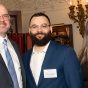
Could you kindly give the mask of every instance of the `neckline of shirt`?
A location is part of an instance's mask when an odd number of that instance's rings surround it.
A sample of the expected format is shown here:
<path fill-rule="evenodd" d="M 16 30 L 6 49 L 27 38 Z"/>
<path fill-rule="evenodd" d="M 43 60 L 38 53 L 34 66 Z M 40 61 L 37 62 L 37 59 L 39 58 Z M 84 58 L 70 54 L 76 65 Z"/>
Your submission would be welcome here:
<path fill-rule="evenodd" d="M 46 45 L 44 49 L 38 53 L 45 52 L 45 54 L 50 43 L 50 40 Z M 37 53 L 34 48 L 36 46 L 33 46 L 33 53 L 31 54 Z"/>

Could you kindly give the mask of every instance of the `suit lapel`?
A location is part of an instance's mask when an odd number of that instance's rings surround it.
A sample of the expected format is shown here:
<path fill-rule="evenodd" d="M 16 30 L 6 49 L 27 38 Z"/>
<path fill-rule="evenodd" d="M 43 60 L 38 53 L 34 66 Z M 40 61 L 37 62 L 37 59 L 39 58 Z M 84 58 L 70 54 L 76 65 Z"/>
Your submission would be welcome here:
<path fill-rule="evenodd" d="M 11 43 L 14 49 L 16 54 L 17 54 L 19 61 L 20 64 L 22 77 L 23 84 L 24 88 L 26 84 L 26 79 L 24 67 L 22 61 L 20 53 L 19 48 L 16 44 L 15 42 L 10 39 L 9 40 Z"/>
<path fill-rule="evenodd" d="M 26 75 L 27 75 L 28 84 L 30 84 L 32 88 L 37 88 L 33 75 L 32 75 L 32 72 L 30 67 L 31 54 L 32 54 L 32 50 L 34 50 L 32 49 L 30 52 L 30 53 L 28 53 L 28 56 L 27 59 L 25 61 L 27 63 L 25 68 L 26 69 Z M 30 53 L 31 53 L 31 54 Z M 29 59 L 30 58 L 30 59 Z"/>
<path fill-rule="evenodd" d="M 7 70 L 7 68 L 3 59 L 0 53 L 0 62 Z"/>
<path fill-rule="evenodd" d="M 40 83 L 44 77 L 43 70 L 44 69 L 46 69 L 49 63 L 51 56 L 53 52 L 52 52 L 54 48 L 51 46 L 54 46 L 53 43 L 50 43 L 49 47 L 46 52 L 46 53 L 43 64 L 41 70 L 39 81 L 38 85 L 38 87 Z M 26 67 L 26 71 L 28 76 L 27 77 L 29 83 L 27 84 L 31 84 L 31 87 L 36 88 L 37 88 L 34 77 L 33 76 L 30 66 L 30 63 L 32 51 L 33 49 L 31 50 L 31 54 L 28 55 L 28 59 L 26 59 L 27 66 Z M 29 55 L 30 55 L 30 56 L 29 57 Z M 29 60 L 29 58 L 30 58 L 30 59 Z"/>
<path fill-rule="evenodd" d="M 50 64 L 50 59 L 52 56 L 50 55 L 52 55 L 55 48 L 54 47 L 55 45 L 53 44 L 56 44 L 51 41 L 49 46 L 46 52 L 46 53 L 43 64 L 41 70 L 39 81 L 38 85 L 38 87 L 44 77 L 44 71 L 42 70 L 47 69 L 49 62 Z"/>

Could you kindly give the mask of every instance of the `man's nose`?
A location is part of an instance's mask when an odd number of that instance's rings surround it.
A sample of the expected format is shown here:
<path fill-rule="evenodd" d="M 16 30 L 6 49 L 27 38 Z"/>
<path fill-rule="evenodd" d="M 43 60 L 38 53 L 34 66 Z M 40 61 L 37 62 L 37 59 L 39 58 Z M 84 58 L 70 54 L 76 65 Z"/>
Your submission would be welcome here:
<path fill-rule="evenodd" d="M 42 27 L 40 26 L 39 25 L 37 31 L 42 31 Z"/>

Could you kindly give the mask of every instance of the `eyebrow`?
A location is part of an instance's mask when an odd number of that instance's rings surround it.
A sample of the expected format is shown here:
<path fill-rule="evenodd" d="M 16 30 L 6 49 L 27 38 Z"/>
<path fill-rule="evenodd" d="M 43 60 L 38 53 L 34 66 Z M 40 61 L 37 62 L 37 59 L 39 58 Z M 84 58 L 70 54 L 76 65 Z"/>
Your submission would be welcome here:
<path fill-rule="evenodd" d="M 5 15 L 10 15 L 8 14 L 2 14 Z"/>
<path fill-rule="evenodd" d="M 41 25 L 47 25 L 47 23 L 42 23 L 44 24 L 40 24 Z M 29 26 L 37 25 L 39 24 L 31 24 L 33 25 L 31 25 Z"/>

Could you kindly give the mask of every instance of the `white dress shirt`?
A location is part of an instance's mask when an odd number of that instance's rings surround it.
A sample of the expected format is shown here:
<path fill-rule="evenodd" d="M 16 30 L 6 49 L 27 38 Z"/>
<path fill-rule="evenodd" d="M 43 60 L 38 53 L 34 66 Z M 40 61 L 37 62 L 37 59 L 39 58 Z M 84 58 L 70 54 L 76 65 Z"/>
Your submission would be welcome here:
<path fill-rule="evenodd" d="M 34 47 L 33 48 L 33 52 L 32 53 L 30 65 L 32 73 L 36 83 L 37 86 L 38 84 L 38 83 L 40 75 L 41 69 L 44 59 L 47 49 L 49 45 L 49 42 L 45 47 L 43 51 L 39 52 L 40 53 L 35 52 Z"/>
<path fill-rule="evenodd" d="M 6 38 L 4 38 L 0 37 L 0 54 L 1 54 L 6 65 L 7 67 L 7 62 L 4 50 L 3 40 L 6 39 L 7 41 L 7 45 L 10 53 L 12 57 L 13 62 L 17 76 L 19 87 L 19 88 L 23 88 L 22 82 L 22 78 L 20 65 L 18 57 L 12 45 L 8 39 L 6 35 Z"/>

